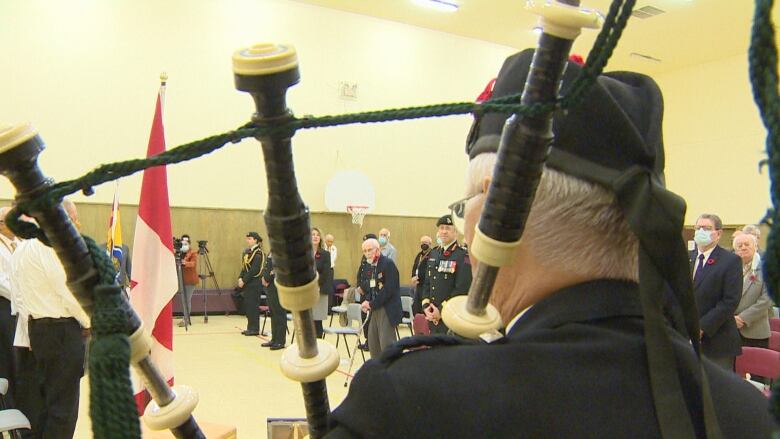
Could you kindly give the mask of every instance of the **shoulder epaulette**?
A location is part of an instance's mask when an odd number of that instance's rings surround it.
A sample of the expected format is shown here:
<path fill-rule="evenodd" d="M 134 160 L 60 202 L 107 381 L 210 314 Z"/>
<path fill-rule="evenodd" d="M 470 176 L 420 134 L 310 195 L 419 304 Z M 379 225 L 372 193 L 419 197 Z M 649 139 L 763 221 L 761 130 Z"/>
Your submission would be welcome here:
<path fill-rule="evenodd" d="M 404 338 L 384 350 L 379 358 L 379 362 L 388 364 L 402 357 L 406 354 L 419 350 L 438 349 L 451 346 L 470 346 L 485 345 L 489 343 L 482 339 L 473 340 L 454 335 L 438 335 L 418 335 Z M 504 337 L 491 342 L 490 344 L 495 344 L 502 343 L 507 339 Z"/>

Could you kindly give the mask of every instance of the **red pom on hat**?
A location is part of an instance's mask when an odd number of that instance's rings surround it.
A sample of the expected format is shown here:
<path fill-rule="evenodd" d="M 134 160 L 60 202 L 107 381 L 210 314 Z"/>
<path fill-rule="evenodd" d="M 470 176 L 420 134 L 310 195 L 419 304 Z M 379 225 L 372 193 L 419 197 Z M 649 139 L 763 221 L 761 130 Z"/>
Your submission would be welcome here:
<path fill-rule="evenodd" d="M 582 56 L 577 54 L 571 54 L 569 57 L 569 61 L 570 61 L 579 65 L 580 66 L 584 65 L 584 60 Z"/>
<path fill-rule="evenodd" d="M 497 78 L 493 78 L 486 86 L 485 88 L 477 98 L 475 102 L 480 103 L 487 101 L 492 97 L 493 92 L 493 88 Z"/>

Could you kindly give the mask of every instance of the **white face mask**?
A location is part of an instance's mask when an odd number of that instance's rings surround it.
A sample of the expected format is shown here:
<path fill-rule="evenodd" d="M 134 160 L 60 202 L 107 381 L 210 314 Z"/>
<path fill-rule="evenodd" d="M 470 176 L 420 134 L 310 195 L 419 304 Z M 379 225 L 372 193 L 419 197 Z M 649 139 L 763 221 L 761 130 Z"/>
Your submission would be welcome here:
<path fill-rule="evenodd" d="M 189 244 L 183 243 L 181 247 L 182 252 L 188 252 L 190 248 Z"/>
<path fill-rule="evenodd" d="M 712 231 L 707 231 L 703 229 L 696 229 L 694 237 L 694 241 L 700 246 L 705 247 L 709 245 L 713 242 L 712 237 Z"/>

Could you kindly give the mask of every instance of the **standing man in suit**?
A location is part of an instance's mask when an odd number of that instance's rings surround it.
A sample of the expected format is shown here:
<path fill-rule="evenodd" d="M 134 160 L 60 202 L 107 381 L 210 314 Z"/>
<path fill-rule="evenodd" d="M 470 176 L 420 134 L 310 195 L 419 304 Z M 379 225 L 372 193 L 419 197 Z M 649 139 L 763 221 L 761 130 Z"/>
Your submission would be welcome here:
<path fill-rule="evenodd" d="M 689 258 L 693 279 L 694 292 L 700 319 L 702 352 L 715 363 L 728 370 L 733 370 L 735 357 L 741 353 L 741 340 L 733 317 L 740 300 L 743 286 L 742 275 L 742 264 L 739 257 L 718 245 L 722 232 L 722 220 L 715 214 L 701 214 L 696 222 L 694 239 L 697 248 L 690 252 Z"/>
<path fill-rule="evenodd" d="M 257 232 L 249 232 L 246 236 L 246 241 L 248 248 L 243 257 L 242 264 L 242 268 L 238 282 L 238 286 L 242 292 L 245 311 L 247 319 L 247 329 L 242 331 L 242 335 L 249 336 L 259 335 L 259 307 L 261 292 L 263 288 L 261 281 L 261 275 L 265 267 L 266 261 L 265 255 L 262 251 L 262 239 Z"/>
<path fill-rule="evenodd" d="M 369 281 L 369 289 L 366 299 L 361 303 L 361 307 L 364 312 L 371 312 L 368 331 L 369 347 L 372 358 L 379 358 L 382 351 L 397 341 L 395 329 L 401 321 L 402 315 L 400 296 L 400 287 L 399 274 L 396 266 L 392 259 L 381 254 L 380 243 L 374 239 L 368 239 L 362 245 L 363 254 L 371 267 L 372 275 Z"/>

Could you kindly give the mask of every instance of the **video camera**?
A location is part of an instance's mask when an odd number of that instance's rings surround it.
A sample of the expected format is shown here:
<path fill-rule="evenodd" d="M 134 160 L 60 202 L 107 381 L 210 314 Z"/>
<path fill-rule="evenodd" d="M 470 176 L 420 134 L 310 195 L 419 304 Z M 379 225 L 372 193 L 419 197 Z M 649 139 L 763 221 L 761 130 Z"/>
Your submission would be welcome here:
<path fill-rule="evenodd" d="M 198 250 L 199 254 L 204 254 L 209 253 L 209 251 L 207 247 L 207 240 L 199 240 L 198 243 Z"/>
<path fill-rule="evenodd" d="M 174 254 L 177 258 L 181 258 L 182 248 L 182 240 L 174 236 L 173 238 L 173 242 Z"/>

